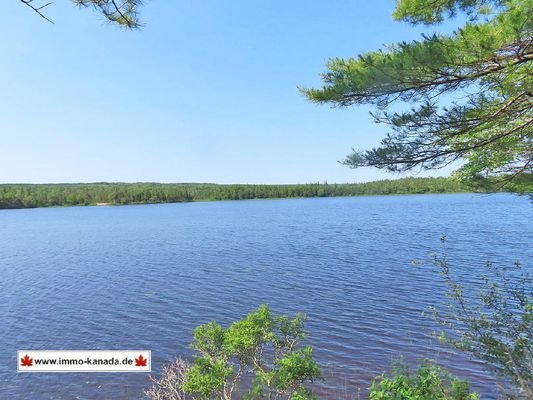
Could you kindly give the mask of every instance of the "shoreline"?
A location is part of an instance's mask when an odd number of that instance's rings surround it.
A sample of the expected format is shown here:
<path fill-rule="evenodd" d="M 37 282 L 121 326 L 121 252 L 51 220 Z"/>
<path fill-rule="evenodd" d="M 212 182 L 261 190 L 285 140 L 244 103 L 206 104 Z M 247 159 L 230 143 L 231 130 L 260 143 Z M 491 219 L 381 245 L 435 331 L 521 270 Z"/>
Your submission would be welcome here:
<path fill-rule="evenodd" d="M 453 178 L 438 177 L 406 178 L 359 183 L 315 183 L 284 185 L 266 185 L 246 184 L 224 185 L 205 183 L 105 183 L 51 184 L 0 184 L 0 209 L 15 209 L 84 206 L 106 206 L 161 204 L 218 201 L 265 200 L 299 198 L 381 196 L 427 194 L 480 193 L 486 194 L 504 192 L 521 194 L 533 192 L 533 174 L 504 186 L 497 181 L 486 180 L 473 182 L 466 182 Z"/>
<path fill-rule="evenodd" d="M 504 193 L 519 195 L 529 195 L 529 193 L 520 193 L 508 191 L 457 191 L 449 192 L 437 192 L 415 193 L 368 194 L 323 196 L 302 196 L 280 197 L 251 198 L 243 199 L 201 199 L 185 201 L 165 201 L 143 202 L 117 203 L 112 203 L 108 202 L 104 203 L 72 204 L 41 206 L 30 207 L 4 208 L 0 207 L 0 211 L 11 210 L 38 209 L 64 208 L 77 207 L 113 207 L 130 206 L 151 205 L 174 204 L 209 203 L 210 202 L 238 202 L 243 201 L 274 200 L 307 199 L 330 198 L 343 198 L 366 197 L 382 197 L 405 196 L 410 196 L 421 195 L 419 196 L 434 195 L 469 194 L 476 195 L 492 195 Z"/>

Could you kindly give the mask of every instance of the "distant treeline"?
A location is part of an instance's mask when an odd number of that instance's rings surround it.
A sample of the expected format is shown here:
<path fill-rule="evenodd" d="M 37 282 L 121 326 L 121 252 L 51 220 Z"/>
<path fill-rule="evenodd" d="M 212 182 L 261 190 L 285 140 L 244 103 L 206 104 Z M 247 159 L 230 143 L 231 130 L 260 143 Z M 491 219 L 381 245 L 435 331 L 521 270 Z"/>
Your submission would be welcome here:
<path fill-rule="evenodd" d="M 495 185 L 467 184 L 451 178 L 405 178 L 394 180 L 384 180 L 365 183 L 341 184 L 316 183 L 287 185 L 262 185 L 240 184 L 224 185 L 201 183 L 183 183 L 171 184 L 149 183 L 90 183 L 68 184 L 0 184 L 0 209 L 10 209 L 61 206 L 107 204 L 121 205 L 132 204 L 165 203 L 200 201 L 279 198 L 375 195 L 472 192 L 477 191 L 485 192 L 499 190 Z M 520 183 L 505 186 L 505 191 L 521 191 Z"/>

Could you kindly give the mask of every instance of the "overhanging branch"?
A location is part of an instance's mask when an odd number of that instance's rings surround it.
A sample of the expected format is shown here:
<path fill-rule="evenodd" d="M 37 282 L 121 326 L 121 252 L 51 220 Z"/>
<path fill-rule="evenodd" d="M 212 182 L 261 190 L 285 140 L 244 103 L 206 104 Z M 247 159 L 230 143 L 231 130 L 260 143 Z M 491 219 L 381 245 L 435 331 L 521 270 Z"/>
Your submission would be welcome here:
<path fill-rule="evenodd" d="M 49 2 L 39 6 L 34 5 L 34 0 L 20 0 L 22 3 L 29 7 L 41 17 L 47 21 L 52 24 L 54 24 L 54 22 L 44 15 L 41 11 L 42 10 L 48 6 L 53 4 L 53 2 Z"/>

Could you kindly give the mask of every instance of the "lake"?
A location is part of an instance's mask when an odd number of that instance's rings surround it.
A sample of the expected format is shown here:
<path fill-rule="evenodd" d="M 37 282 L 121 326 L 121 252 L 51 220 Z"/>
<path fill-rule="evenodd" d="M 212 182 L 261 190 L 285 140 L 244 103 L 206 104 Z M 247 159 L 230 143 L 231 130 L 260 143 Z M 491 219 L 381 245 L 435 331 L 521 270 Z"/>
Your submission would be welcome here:
<path fill-rule="evenodd" d="M 504 266 L 518 261 L 532 271 L 533 247 L 532 206 L 528 198 L 505 194 L 487 195 L 458 194 L 236 201 L 132 206 L 54 208 L 0 211 L 0 397 L 7 399 L 139 399 L 149 382 L 147 374 L 96 374 L 92 373 L 16 374 L 17 349 L 151 349 L 154 374 L 160 364 L 171 361 L 179 354 L 189 358 L 193 328 L 212 319 L 226 326 L 266 302 L 276 313 L 306 312 L 308 337 L 326 379 L 316 390 L 326 399 L 363 399 L 373 377 L 390 368 L 391 362 L 401 355 L 413 363 L 430 356 L 459 376 L 470 379 L 473 387 L 487 398 L 496 398 L 496 381 L 476 362 L 450 351 L 431 338 L 434 322 L 421 314 L 431 305 L 442 304 L 444 287 L 434 266 L 413 266 L 412 259 L 429 259 L 431 251 L 441 252 L 441 235 L 447 235 L 447 252 L 453 271 L 470 289 L 487 259 Z"/>

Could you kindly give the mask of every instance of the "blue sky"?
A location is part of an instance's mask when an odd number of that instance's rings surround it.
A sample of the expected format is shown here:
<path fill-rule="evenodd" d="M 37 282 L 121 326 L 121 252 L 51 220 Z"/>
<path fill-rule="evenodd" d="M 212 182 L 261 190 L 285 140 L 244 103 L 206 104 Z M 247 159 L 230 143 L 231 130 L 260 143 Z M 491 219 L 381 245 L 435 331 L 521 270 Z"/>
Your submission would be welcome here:
<path fill-rule="evenodd" d="M 95 11 L 75 8 L 67 1 L 59 1 L 45 9 L 55 25 L 47 23 L 18 1 L 12 0 L 0 4 L 1 25 L 0 102 L 0 182 L 70 182 L 127 181 L 250 183 L 358 182 L 397 176 L 370 169 L 352 170 L 337 164 L 352 148 L 365 149 L 378 144 L 387 129 L 372 122 L 365 107 L 338 109 L 311 104 L 298 92 L 297 87 L 319 85 L 326 60 L 331 57 L 349 57 L 396 41 L 420 38 L 421 31 L 432 32 L 435 28 L 422 28 L 392 21 L 390 15 L 394 7 L 393 0 L 358 1 L 330 0 L 175 1 L 151 0 L 140 10 L 145 27 L 139 31 L 126 31 L 106 23 Z"/>

